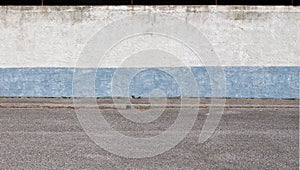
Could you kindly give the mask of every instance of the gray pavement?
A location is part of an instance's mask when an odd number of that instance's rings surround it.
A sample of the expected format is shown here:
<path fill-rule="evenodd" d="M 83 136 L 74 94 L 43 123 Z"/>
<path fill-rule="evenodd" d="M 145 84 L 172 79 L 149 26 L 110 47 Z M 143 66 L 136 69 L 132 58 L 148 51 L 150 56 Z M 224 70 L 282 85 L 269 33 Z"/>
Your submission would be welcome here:
<path fill-rule="evenodd" d="M 299 169 L 299 100 L 250 99 L 226 99 L 227 106 L 215 132 L 206 143 L 198 143 L 198 137 L 209 110 L 205 107 L 199 107 L 199 114 L 191 131 L 177 146 L 166 152 L 150 158 L 126 158 L 107 152 L 92 141 L 83 130 L 78 120 L 70 99 L 9 99 L 1 98 L 0 103 L 0 169 Z M 122 117 L 115 108 L 103 108 L 103 115 L 113 128 L 128 136 L 143 137 L 157 135 L 171 126 L 178 114 L 178 107 L 166 109 L 158 119 L 148 124 L 140 124 L 129 121 Z M 136 104 L 147 104 L 147 99 L 131 101 Z M 98 103 L 112 104 L 110 99 L 99 99 Z M 209 105 L 209 99 L 203 99 L 199 106 Z M 177 105 L 178 99 L 172 99 L 171 104 Z M 134 114 L 135 109 L 127 108 L 130 114 Z M 191 116 L 187 110 L 185 116 Z M 46 107 L 36 108 L 40 105 Z M 246 107 L 250 105 L 258 107 Z M 59 105 L 64 107 L 55 107 Z"/>

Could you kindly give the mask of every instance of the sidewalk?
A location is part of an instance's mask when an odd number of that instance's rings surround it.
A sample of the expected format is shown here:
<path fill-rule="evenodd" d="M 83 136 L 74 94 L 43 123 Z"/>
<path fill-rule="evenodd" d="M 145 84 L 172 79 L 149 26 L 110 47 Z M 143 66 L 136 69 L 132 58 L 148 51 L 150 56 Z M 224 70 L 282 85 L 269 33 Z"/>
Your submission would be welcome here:
<path fill-rule="evenodd" d="M 155 102 L 150 104 L 150 100 L 145 98 L 140 99 L 118 98 L 114 99 L 108 98 L 95 99 L 91 98 L 79 98 L 75 99 L 71 98 L 0 98 L 0 108 L 73 108 L 71 109 L 80 108 L 89 108 L 112 109 L 128 109 L 135 108 L 139 109 L 162 108 L 206 108 L 213 107 L 236 108 L 299 108 L 299 99 L 223 99 L 222 103 L 226 104 L 215 104 L 211 103 L 211 99 L 203 98 L 199 99 L 193 98 L 185 98 L 181 104 L 181 99 L 177 98 L 161 99 L 163 98 L 150 99 Z M 97 106 L 95 103 L 96 100 Z"/>

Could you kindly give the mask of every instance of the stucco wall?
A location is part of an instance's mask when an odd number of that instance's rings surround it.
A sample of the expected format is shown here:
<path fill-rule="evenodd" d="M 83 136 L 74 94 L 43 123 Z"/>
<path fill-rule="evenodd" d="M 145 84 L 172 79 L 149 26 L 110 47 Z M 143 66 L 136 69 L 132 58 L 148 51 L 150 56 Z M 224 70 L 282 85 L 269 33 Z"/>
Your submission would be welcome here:
<path fill-rule="evenodd" d="M 241 6 L 152 6 L 147 7 L 139 6 L 119 6 L 109 7 L 105 6 L 91 7 L 35 7 L 1 6 L 0 14 L 0 96 L 28 96 L 49 97 L 72 96 L 72 84 L 74 67 L 85 67 L 90 65 L 78 63 L 84 49 L 90 40 L 108 24 L 116 23 L 125 18 L 142 14 L 146 16 L 156 14 L 170 15 L 198 29 L 208 42 L 218 58 L 220 64 L 198 62 L 192 50 L 170 41 L 166 38 L 153 35 L 143 35 L 127 39 L 115 46 L 113 52 L 109 52 L 98 68 L 96 80 L 101 80 L 95 95 L 101 97 L 111 96 L 110 87 L 113 74 L 107 74 L 106 67 L 115 70 L 119 67 L 139 68 L 168 67 L 180 68 L 184 66 L 191 67 L 199 88 L 198 97 L 255 97 L 278 98 L 299 98 L 300 34 L 300 8 L 289 6 L 267 6 L 263 7 Z M 152 60 L 133 60 L 121 66 L 119 62 L 124 60 L 133 46 L 140 49 L 158 46 L 159 41 L 167 52 L 176 54 L 181 62 L 160 59 Z M 209 66 L 222 66 L 226 80 L 226 93 L 222 96 L 210 96 L 210 83 L 207 79 L 204 68 Z M 130 85 L 131 93 L 143 96 L 142 92 L 160 87 L 151 77 L 141 76 L 133 81 L 142 82 L 149 81 L 147 90 L 133 83 Z M 161 76 L 161 82 L 168 81 L 161 89 L 166 92 L 167 96 L 178 96 L 176 89 L 169 93 L 167 86 L 175 87 L 171 81 Z M 170 28 L 180 28 L 180 25 L 172 25 L 171 19 Z M 159 22 L 154 19 L 148 22 Z M 119 27 L 120 31 L 125 28 Z"/>

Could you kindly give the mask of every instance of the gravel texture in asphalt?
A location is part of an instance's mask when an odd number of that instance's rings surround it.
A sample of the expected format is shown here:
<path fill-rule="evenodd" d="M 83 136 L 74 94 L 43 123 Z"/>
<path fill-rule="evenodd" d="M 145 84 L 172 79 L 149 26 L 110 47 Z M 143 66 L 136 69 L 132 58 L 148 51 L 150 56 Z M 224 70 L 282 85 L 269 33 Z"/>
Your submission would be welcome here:
<path fill-rule="evenodd" d="M 214 134 L 204 143 L 198 143 L 198 137 L 208 112 L 208 108 L 200 108 L 197 118 L 192 129 L 180 143 L 166 152 L 150 158 L 127 158 L 110 153 L 94 143 L 84 131 L 73 108 L 0 108 L 0 169 L 299 169 L 299 106 L 295 100 L 285 100 L 283 104 L 296 106 L 290 108 L 280 107 L 280 101 L 272 101 L 279 107 L 265 108 L 226 108 Z M 179 108 L 166 108 L 159 118 L 149 123 L 136 123 L 128 120 L 118 113 L 118 109 L 108 109 L 102 110 L 103 115 L 107 121 L 114 129 L 128 136 L 138 137 L 142 138 L 157 135 L 168 129 L 174 122 L 178 114 Z M 135 109 L 127 109 L 128 114 L 135 114 Z M 187 109 L 184 113 L 187 117 L 191 115 Z M 234 101 L 227 100 L 226 101 L 235 105 Z M 6 98 L 6 104 L 11 103 Z M 17 105 L 17 101 L 10 105 Z M 262 105 L 268 105 L 267 101 Z M 249 102 L 255 103 L 255 100 Z"/>

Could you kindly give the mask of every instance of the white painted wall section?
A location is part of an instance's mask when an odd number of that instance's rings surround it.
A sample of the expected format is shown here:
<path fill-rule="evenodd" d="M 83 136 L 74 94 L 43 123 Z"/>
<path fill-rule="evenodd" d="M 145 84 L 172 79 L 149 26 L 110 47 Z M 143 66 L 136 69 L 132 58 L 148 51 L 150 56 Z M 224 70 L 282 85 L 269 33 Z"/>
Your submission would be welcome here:
<path fill-rule="evenodd" d="M 299 46 L 300 42 L 300 7 L 282 6 L 191 6 L 136 6 L 132 7 L 122 6 L 109 7 L 105 6 L 83 7 L 32 7 L 2 6 L 0 9 L 0 68 L 19 67 L 76 67 L 76 63 L 82 51 L 89 40 L 106 25 L 110 23 L 115 22 L 125 17 L 141 14 L 166 14 L 183 20 L 188 24 L 195 26 L 209 41 L 218 57 L 222 66 L 300 66 L 300 50 Z M 189 49 L 161 37 L 157 37 L 155 41 L 149 41 L 156 38 L 144 35 L 126 40 L 116 46 L 113 52 L 107 54 L 107 60 L 100 66 L 105 67 L 114 67 L 119 66 L 119 61 L 124 59 L 127 50 L 132 50 L 132 44 L 139 42 L 138 48 L 160 45 L 166 48 L 170 47 L 168 52 L 172 52 L 177 54 L 183 62 L 157 62 L 151 63 L 150 61 L 144 66 L 158 67 L 167 66 L 172 67 L 185 65 L 190 66 L 202 66 L 203 63 L 196 61 L 193 53 Z M 135 62 L 134 61 L 126 65 L 130 67 L 143 66 L 143 62 Z"/>

